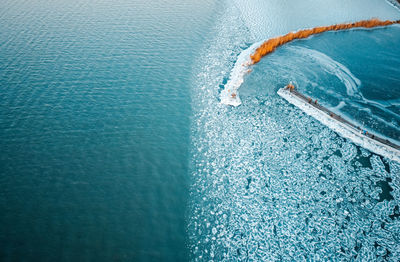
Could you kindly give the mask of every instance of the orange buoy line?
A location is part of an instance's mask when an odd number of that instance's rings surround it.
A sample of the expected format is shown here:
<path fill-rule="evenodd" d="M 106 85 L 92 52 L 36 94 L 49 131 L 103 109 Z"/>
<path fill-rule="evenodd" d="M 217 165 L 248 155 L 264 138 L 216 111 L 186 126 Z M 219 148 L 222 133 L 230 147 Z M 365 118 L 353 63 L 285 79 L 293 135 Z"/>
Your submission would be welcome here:
<path fill-rule="evenodd" d="M 390 20 L 382 21 L 378 19 L 373 19 L 369 20 L 364 20 L 357 22 L 353 23 L 337 24 L 329 26 L 317 27 L 310 29 L 301 30 L 296 32 L 291 32 L 285 35 L 270 39 L 265 42 L 259 47 L 256 50 L 251 56 L 252 64 L 256 64 L 265 56 L 275 51 L 277 47 L 281 46 L 294 40 L 299 39 L 303 39 L 308 37 L 312 35 L 319 34 L 328 31 L 334 31 L 345 30 L 355 28 L 369 28 L 385 26 L 396 24 L 400 24 L 400 20 L 392 21 Z"/>

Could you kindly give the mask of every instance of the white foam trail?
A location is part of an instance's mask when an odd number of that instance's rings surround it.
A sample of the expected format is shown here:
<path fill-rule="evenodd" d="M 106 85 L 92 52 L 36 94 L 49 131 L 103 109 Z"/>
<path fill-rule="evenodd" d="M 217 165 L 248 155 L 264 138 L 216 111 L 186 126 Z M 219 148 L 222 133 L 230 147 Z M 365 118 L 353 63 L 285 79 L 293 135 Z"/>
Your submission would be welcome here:
<path fill-rule="evenodd" d="M 361 146 L 375 153 L 383 156 L 400 163 L 400 151 L 396 149 L 368 137 L 360 134 L 360 131 L 339 121 L 335 119 L 330 117 L 325 113 L 316 109 L 304 101 L 295 96 L 287 90 L 282 87 L 277 93 L 282 97 L 292 104 L 299 108 L 307 114 L 313 117 L 336 132 L 342 136 L 351 140 L 356 144 Z"/>
<path fill-rule="evenodd" d="M 233 69 L 232 70 L 228 81 L 220 95 L 221 103 L 234 106 L 240 106 L 241 102 L 238 91 L 240 87 L 244 80 L 244 76 L 249 72 L 249 68 L 251 64 L 251 60 L 250 55 L 254 52 L 256 48 L 260 46 L 263 42 L 262 41 L 253 44 L 242 52 L 239 55 Z"/>
<path fill-rule="evenodd" d="M 346 91 L 349 96 L 361 98 L 358 87 L 361 85 L 361 81 L 351 73 L 351 72 L 347 67 L 340 63 L 334 60 L 330 57 L 322 53 L 315 50 L 302 47 L 289 47 L 289 49 L 302 55 L 307 56 L 319 63 L 325 71 L 338 77 L 341 82 L 345 85 Z"/>

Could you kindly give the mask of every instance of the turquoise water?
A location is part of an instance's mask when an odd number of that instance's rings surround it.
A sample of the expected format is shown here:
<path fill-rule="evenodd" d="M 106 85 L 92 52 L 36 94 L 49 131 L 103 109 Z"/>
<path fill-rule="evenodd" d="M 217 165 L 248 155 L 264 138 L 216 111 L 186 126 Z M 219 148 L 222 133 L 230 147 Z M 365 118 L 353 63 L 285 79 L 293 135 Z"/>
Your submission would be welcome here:
<path fill-rule="evenodd" d="M 0 93 L 1 99 L 0 122 L 0 211 L 0 261 L 187 261 L 185 214 L 188 196 L 188 155 L 190 124 L 190 80 L 194 58 L 215 18 L 216 3 L 212 1 L 173 2 L 169 1 L 88 1 L 84 0 L 66 1 L 40 1 L 0 1 Z"/>
<path fill-rule="evenodd" d="M 153 1 L 21 0 L 0 2 L 0 210 L 0 261 L 209 261 L 396 260 L 400 255 L 400 165 L 372 153 L 341 137 L 276 95 L 276 90 L 293 80 L 301 90 L 318 98 L 320 102 L 366 127 L 395 140 L 399 140 L 399 51 L 400 30 L 398 26 L 378 30 L 330 33 L 289 44 L 263 60 L 245 78 L 240 91 L 243 104 L 235 108 L 219 104 L 219 94 L 228 80 L 239 55 L 254 43 L 298 29 L 377 17 L 384 19 L 400 19 L 400 11 L 382 0 L 330 0 L 321 5 L 318 1 L 238 0 L 217 2 L 210 0 L 182 2 L 162 0 Z"/>

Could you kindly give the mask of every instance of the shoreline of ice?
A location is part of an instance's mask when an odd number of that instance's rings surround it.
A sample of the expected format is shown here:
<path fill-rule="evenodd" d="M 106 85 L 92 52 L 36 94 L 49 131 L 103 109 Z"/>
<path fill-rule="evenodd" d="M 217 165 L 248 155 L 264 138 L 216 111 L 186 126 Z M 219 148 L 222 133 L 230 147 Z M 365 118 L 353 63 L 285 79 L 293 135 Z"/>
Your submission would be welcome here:
<path fill-rule="evenodd" d="M 229 79 L 227 83 L 222 91 L 220 95 L 220 99 L 222 104 L 238 107 L 241 103 L 238 90 L 243 82 L 246 74 L 250 72 L 250 67 L 252 63 L 250 56 L 263 42 L 262 40 L 261 42 L 257 42 L 253 44 L 248 48 L 241 52 L 238 57 L 230 74 Z"/>

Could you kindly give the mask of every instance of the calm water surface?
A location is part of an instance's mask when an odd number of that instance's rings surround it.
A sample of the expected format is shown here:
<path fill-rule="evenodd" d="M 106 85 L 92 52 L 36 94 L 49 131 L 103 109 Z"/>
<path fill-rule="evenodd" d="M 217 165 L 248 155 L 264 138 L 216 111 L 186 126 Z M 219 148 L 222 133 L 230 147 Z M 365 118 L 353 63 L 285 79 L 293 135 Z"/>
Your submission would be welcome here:
<path fill-rule="evenodd" d="M 0 261 L 187 261 L 185 216 L 188 194 L 188 159 L 190 100 L 190 79 L 194 58 L 214 20 L 216 5 L 212 0 L 179 2 L 163 0 L 149 1 L 134 0 L 100 1 L 74 0 L 41 1 L 7 0 L 0 2 L 0 188 Z"/>

